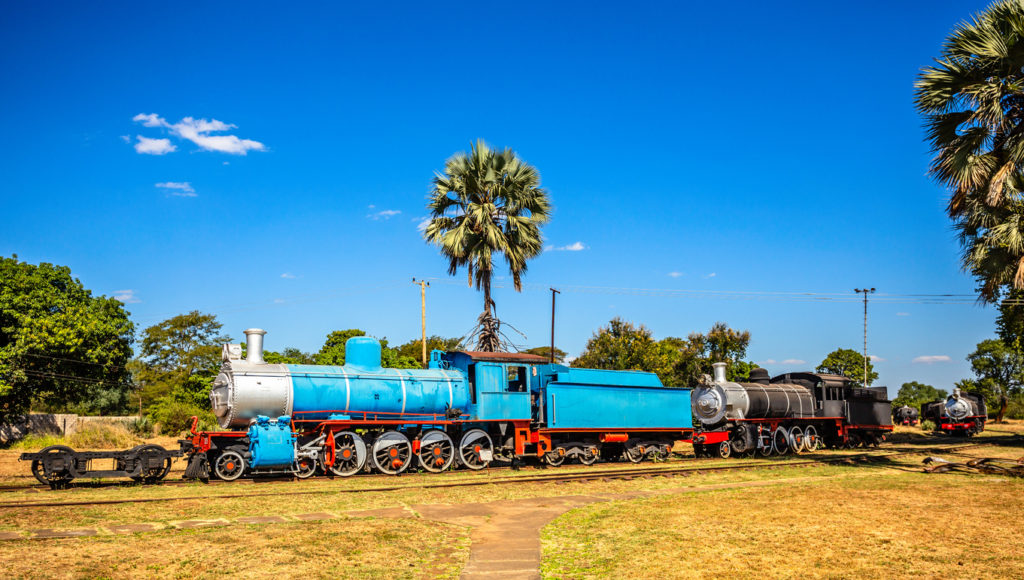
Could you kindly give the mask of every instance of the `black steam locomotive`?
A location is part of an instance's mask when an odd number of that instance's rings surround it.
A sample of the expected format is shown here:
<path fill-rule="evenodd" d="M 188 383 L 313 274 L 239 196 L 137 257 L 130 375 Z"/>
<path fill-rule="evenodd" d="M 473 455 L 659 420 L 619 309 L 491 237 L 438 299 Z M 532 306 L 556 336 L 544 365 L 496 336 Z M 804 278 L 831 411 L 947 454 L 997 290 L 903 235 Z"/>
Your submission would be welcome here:
<path fill-rule="evenodd" d="M 907 405 L 902 405 L 904 406 L 894 409 L 893 416 L 895 424 L 910 426 L 918 425 L 919 414 L 918 410 Z"/>
<path fill-rule="evenodd" d="M 929 420 L 935 423 L 937 431 L 950 433 L 955 436 L 964 436 L 969 437 L 984 430 L 987 419 L 987 406 L 982 395 L 974 393 L 964 392 L 957 388 L 944 400 L 936 400 L 922 405 L 920 415 L 922 420 Z"/>
<path fill-rule="evenodd" d="M 698 456 L 726 457 L 742 453 L 758 453 L 762 455 L 797 453 L 824 447 L 846 447 L 878 445 L 892 429 L 892 409 L 885 387 L 854 388 L 851 380 L 843 376 L 805 372 L 784 374 L 770 379 L 766 370 L 758 368 L 751 371 L 750 381 L 743 383 L 728 382 L 725 377 L 725 363 L 715 363 L 712 382 L 695 388 L 692 397 L 692 408 L 696 432 L 693 439 L 695 452 Z"/>

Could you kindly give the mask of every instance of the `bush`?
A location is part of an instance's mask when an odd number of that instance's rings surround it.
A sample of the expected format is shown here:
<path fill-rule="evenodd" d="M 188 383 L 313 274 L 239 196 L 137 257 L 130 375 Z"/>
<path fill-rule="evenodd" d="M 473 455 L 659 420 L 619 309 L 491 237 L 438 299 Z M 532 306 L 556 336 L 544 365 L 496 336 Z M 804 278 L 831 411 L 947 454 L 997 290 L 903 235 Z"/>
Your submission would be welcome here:
<path fill-rule="evenodd" d="M 153 407 L 149 415 L 157 424 L 160 434 L 177 436 L 191 428 L 191 417 L 199 416 L 199 429 L 203 430 L 216 429 L 216 418 L 210 411 L 185 402 L 165 399 Z"/>
<path fill-rule="evenodd" d="M 936 424 L 930 420 L 924 420 L 920 422 L 920 428 L 925 431 L 934 431 L 936 428 Z"/>
<path fill-rule="evenodd" d="M 143 442 L 135 436 L 121 423 L 93 423 L 85 428 L 66 437 L 67 444 L 77 450 L 86 449 L 128 449 Z"/>
<path fill-rule="evenodd" d="M 154 427 L 153 422 L 149 416 L 142 416 L 128 423 L 127 428 L 133 434 L 140 437 L 147 438 L 152 437 L 154 432 Z"/>
<path fill-rule="evenodd" d="M 21 450 L 29 452 L 34 452 L 46 447 L 56 445 L 68 445 L 63 436 L 50 434 L 29 434 L 24 437 L 15 441 L 9 442 L 6 447 L 13 450 Z"/>

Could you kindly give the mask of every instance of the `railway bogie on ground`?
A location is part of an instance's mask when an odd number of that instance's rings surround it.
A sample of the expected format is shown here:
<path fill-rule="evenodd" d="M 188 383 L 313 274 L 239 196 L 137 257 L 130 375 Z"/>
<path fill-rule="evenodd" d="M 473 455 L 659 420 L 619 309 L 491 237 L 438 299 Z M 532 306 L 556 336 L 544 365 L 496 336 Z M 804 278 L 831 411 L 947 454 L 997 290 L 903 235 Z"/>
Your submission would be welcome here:
<path fill-rule="evenodd" d="M 841 376 L 816 373 L 790 373 L 771 378 L 764 369 L 753 369 L 749 382 L 737 383 L 726 380 L 725 363 L 714 363 L 714 375 L 709 383 L 694 389 L 692 407 L 697 430 L 693 440 L 695 453 L 699 456 L 727 457 L 739 454 L 759 454 L 763 456 L 809 451 L 822 447 L 846 447 L 878 445 L 892 429 L 892 411 L 885 387 L 869 388 L 854 388 L 850 379 Z"/>
<path fill-rule="evenodd" d="M 516 463 L 530 459 L 557 466 L 568 460 L 590 465 L 602 457 L 636 462 L 668 456 L 674 441 L 691 438 L 690 390 L 665 388 L 654 373 L 576 369 L 549 363 L 542 357 L 519 353 L 433 352 L 427 369 L 382 369 L 380 343 L 369 337 L 354 337 L 347 342 L 345 366 L 271 365 L 262 361 L 263 330 L 247 329 L 247 358 L 242 361 L 237 345 L 225 345 L 223 366 L 211 390 L 211 404 L 223 431 L 196 431 L 182 445 L 189 459 L 185 477 L 233 479 L 247 475 L 292 474 L 303 479 L 319 472 L 346 477 L 366 470 L 395 475 L 415 466 L 436 473 L 456 467 L 480 470 L 495 461 Z"/>
<path fill-rule="evenodd" d="M 936 431 L 950 433 L 951 435 L 970 437 L 984 430 L 987 419 L 987 406 L 983 396 L 979 394 L 962 391 L 955 387 L 952 394 L 945 399 L 936 400 L 922 405 L 920 416 L 922 421 L 929 420 L 935 424 Z"/>

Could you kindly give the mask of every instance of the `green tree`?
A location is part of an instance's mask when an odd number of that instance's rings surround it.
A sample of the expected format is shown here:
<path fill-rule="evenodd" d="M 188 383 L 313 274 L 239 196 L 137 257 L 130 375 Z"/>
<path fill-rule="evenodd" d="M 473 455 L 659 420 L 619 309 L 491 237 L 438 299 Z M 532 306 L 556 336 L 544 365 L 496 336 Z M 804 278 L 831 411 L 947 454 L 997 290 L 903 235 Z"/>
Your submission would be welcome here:
<path fill-rule="evenodd" d="M 427 355 L 429 358 L 431 350 L 439 350 L 447 352 L 459 350 L 461 340 L 458 338 L 447 338 L 435 335 L 427 336 Z M 397 347 L 396 348 L 398 355 L 404 357 L 409 357 L 419 361 L 422 356 L 422 339 L 418 338 L 407 342 Z"/>
<path fill-rule="evenodd" d="M 550 346 L 542 346 L 528 349 L 522 352 L 528 354 L 532 354 L 545 357 L 546 359 L 550 360 L 552 351 Z M 562 364 L 566 357 L 567 353 L 555 346 L 554 351 L 554 362 L 557 364 Z"/>
<path fill-rule="evenodd" d="M 491 288 L 495 254 L 501 255 L 507 264 L 516 291 L 521 291 L 521 279 L 527 268 L 527 261 L 542 253 L 543 243 L 540 227 L 549 220 L 551 209 L 548 193 L 540 187 L 540 175 L 536 169 L 522 160 L 510 149 L 499 151 L 490 149 L 482 140 L 478 140 L 469 154 L 459 153 L 447 160 L 444 173 L 435 173 L 431 197 L 427 207 L 432 218 L 424 231 L 425 240 L 439 246 L 441 254 L 448 260 L 448 273 L 454 276 L 461 267 L 466 267 L 469 283 L 484 293 L 484 309 L 478 320 L 477 350 L 494 351 L 501 347 L 500 323 L 495 316 Z"/>
<path fill-rule="evenodd" d="M 920 408 L 922 404 L 944 398 L 949 394 L 945 391 L 926 384 L 920 383 L 916 381 L 911 382 L 903 383 L 898 392 L 897 397 L 891 402 L 894 408 L 906 405 L 916 409 Z"/>
<path fill-rule="evenodd" d="M 929 173 L 949 191 L 948 213 L 960 235 L 963 265 L 978 281 L 980 299 L 989 302 L 996 302 L 1006 288 L 1024 288 L 1024 203 L 1021 196 L 1024 184 L 1024 59 L 1024 4 L 1020 0 L 1004 0 L 995 3 L 968 22 L 960 22 L 945 42 L 935 65 L 923 69 L 917 80 L 915 102 L 925 121 L 926 137 L 935 153 Z"/>
<path fill-rule="evenodd" d="M 0 421 L 27 413 L 33 406 L 41 410 L 60 411 L 71 409 L 88 412 L 113 413 L 123 412 L 127 408 L 131 387 L 130 376 L 125 367 L 131 356 L 134 328 L 121 302 L 105 296 L 95 296 L 70 274 L 70 268 L 44 263 L 35 265 L 19 261 L 16 255 L 10 258 L 0 257 Z"/>
<path fill-rule="evenodd" d="M 856 387 L 864 386 L 864 358 L 862 354 L 854 350 L 840 348 L 828 354 L 821 364 L 816 368 L 816 372 L 840 375 L 853 379 Z M 867 384 L 869 385 L 878 378 L 878 373 L 874 372 L 873 365 L 869 360 L 867 364 L 868 377 Z"/>
<path fill-rule="evenodd" d="M 657 342 L 653 340 L 651 331 L 642 325 L 637 326 L 616 316 L 610 322 L 608 326 L 600 328 L 588 341 L 582 354 L 572 362 L 572 367 L 617 370 L 637 370 L 653 372 L 661 366 L 660 354 Z"/>
<path fill-rule="evenodd" d="M 172 395 L 172 391 L 178 390 L 193 391 L 199 388 L 199 393 L 180 392 L 171 397 L 180 399 L 197 398 L 204 401 L 208 395 L 209 387 L 221 364 L 221 351 L 223 344 L 232 341 L 228 336 L 220 334 L 222 326 L 216 319 L 215 315 L 193 311 L 167 319 L 145 329 L 138 358 L 131 364 L 143 406 L 149 406 L 161 399 Z"/>
<path fill-rule="evenodd" d="M 969 390 L 980 393 L 985 397 L 987 405 L 994 410 L 1000 410 L 1007 397 L 1024 393 L 1024 357 L 1021 352 L 1007 345 L 1003 340 L 988 339 L 978 343 L 975 351 L 966 357 L 977 379 L 965 383 Z"/>
<path fill-rule="evenodd" d="M 316 364 L 315 359 L 315 355 L 301 351 L 300 349 L 288 347 L 279 352 L 265 350 L 263 355 L 264 361 L 270 364 Z"/>
<path fill-rule="evenodd" d="M 663 364 L 662 369 L 659 373 L 666 385 L 680 387 L 691 386 L 699 382 L 704 375 L 711 375 L 713 371 L 712 364 L 716 362 L 727 362 L 726 377 L 728 381 L 744 381 L 749 379 L 750 370 L 758 367 L 755 363 L 743 360 L 750 342 L 750 331 L 740 331 L 730 328 L 725 322 L 716 322 L 706 334 L 693 332 L 685 339 L 670 337 L 660 341 Z"/>

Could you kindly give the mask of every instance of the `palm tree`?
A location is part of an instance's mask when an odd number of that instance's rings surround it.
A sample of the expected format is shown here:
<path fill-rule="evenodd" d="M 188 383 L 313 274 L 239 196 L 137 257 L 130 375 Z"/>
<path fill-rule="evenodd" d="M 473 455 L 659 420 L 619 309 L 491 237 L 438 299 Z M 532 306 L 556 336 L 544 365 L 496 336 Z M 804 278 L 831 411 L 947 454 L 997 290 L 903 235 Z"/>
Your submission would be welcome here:
<path fill-rule="evenodd" d="M 1007 287 L 1024 288 L 1024 241 L 1020 221 L 1023 214 L 1024 166 L 1024 0 L 1003 0 L 957 26 L 945 43 L 935 65 L 923 69 L 916 84 L 915 105 L 925 119 L 926 135 L 935 154 L 929 173 L 950 191 L 948 212 L 959 233 L 963 249 L 963 266 L 978 279 L 980 300 L 995 303 Z"/>
<path fill-rule="evenodd" d="M 522 275 L 527 271 L 527 261 L 543 252 L 540 226 L 549 220 L 551 207 L 547 192 L 539 187 L 540 177 L 536 169 L 522 160 L 511 149 L 491 150 L 482 140 L 478 140 L 469 154 L 459 153 L 447 160 L 444 173 L 435 173 L 428 207 L 431 219 L 424 231 L 425 240 L 439 246 L 442 256 L 448 259 L 448 273 L 454 276 L 460 267 L 467 267 L 468 283 L 484 293 L 484 309 L 478 320 L 478 350 L 493 351 L 500 347 L 500 322 L 495 318 L 491 287 L 495 254 L 501 254 L 505 259 L 516 290 L 522 290 Z"/>

